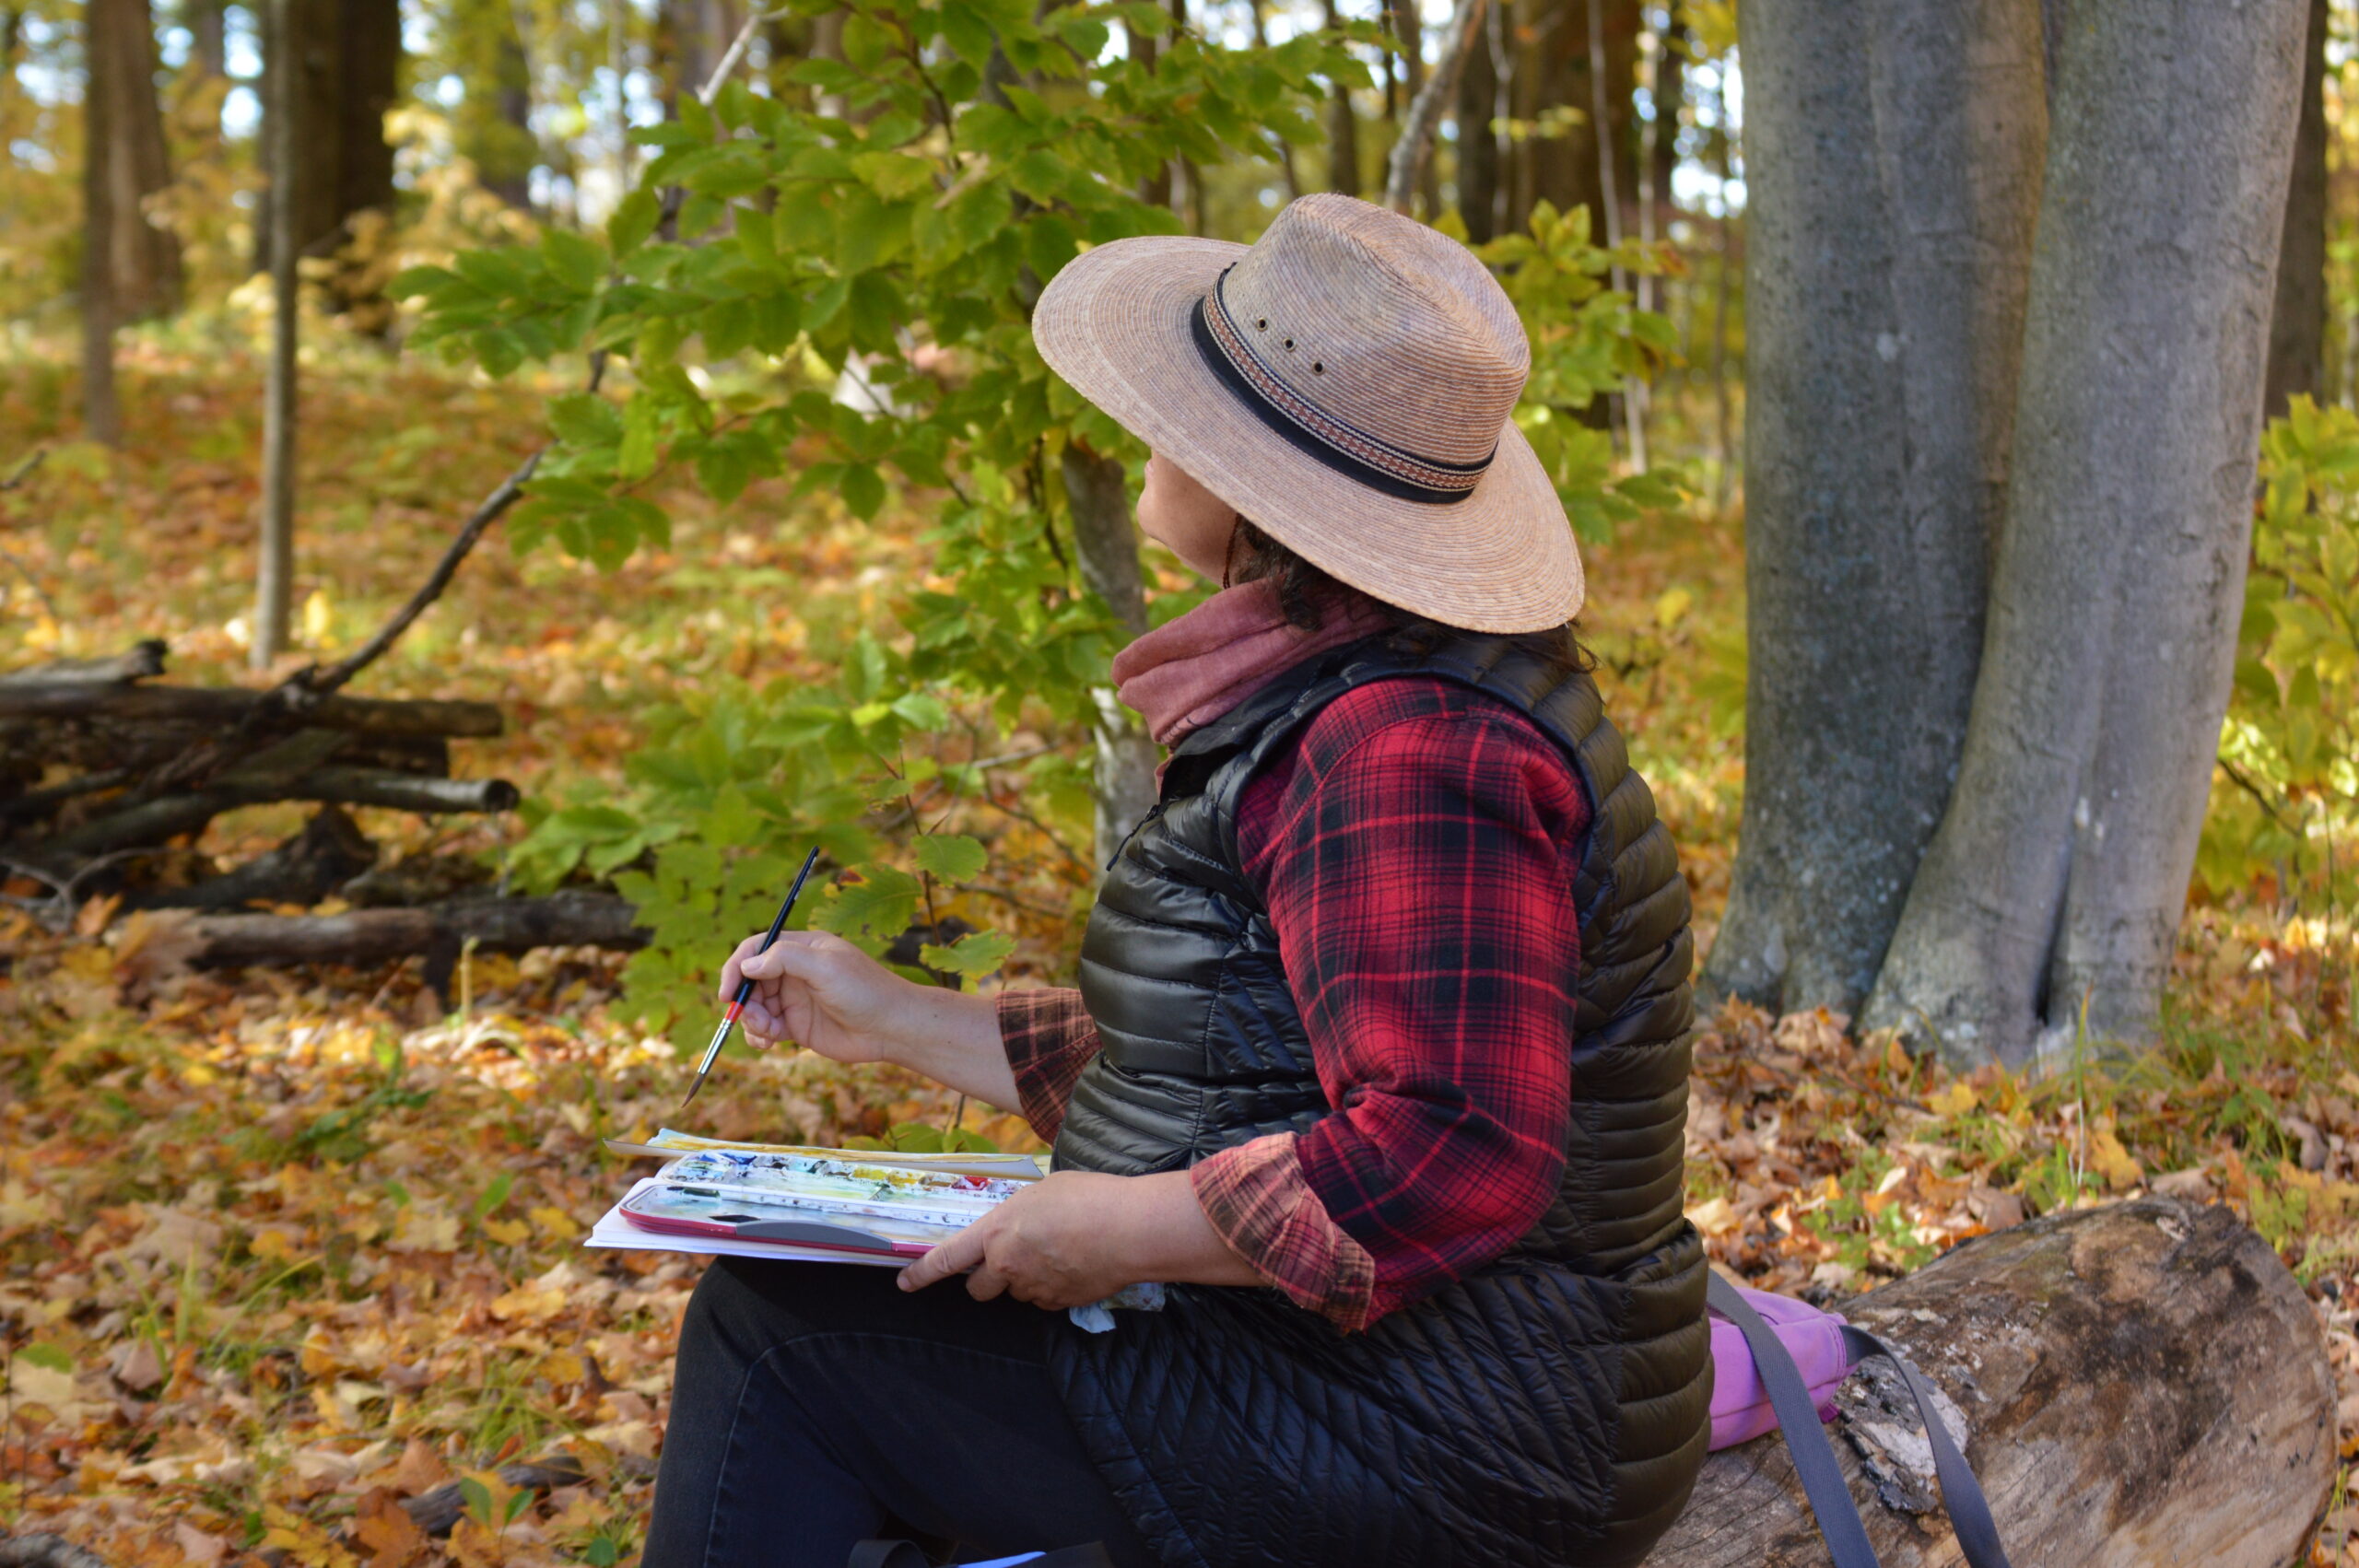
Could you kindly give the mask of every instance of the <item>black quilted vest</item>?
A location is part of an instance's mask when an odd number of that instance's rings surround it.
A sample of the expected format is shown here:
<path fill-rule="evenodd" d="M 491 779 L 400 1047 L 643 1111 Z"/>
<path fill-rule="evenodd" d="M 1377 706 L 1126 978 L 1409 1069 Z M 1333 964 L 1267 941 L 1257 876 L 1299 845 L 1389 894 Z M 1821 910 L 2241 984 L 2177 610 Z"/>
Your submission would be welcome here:
<path fill-rule="evenodd" d="M 1058 1165 L 1133 1175 L 1185 1167 L 1221 1149 L 1330 1114 L 1266 911 L 1240 872 L 1234 810 L 1253 773 L 1334 696 L 1367 682 L 1416 674 L 1461 683 L 1524 712 L 1566 752 L 1593 810 L 1575 889 L 1582 939 L 1566 1169 L 1555 1200 L 1533 1229 L 1495 1264 L 1350 1336 L 1270 1290 L 1174 1287 L 1164 1313 L 1123 1312 L 1103 1336 L 1056 1324 L 1051 1358 L 1070 1411 L 1099 1466 L 1166 1562 L 1187 1568 L 1383 1568 L 1465 1562 L 1555 1567 L 1635 1563 L 1683 1507 L 1704 1454 L 1710 1379 L 1702 1248 L 1682 1214 L 1691 947 L 1688 896 L 1671 842 L 1588 677 L 1557 672 L 1498 639 L 1461 633 L 1431 646 L 1402 634 L 1354 644 L 1290 670 L 1175 750 L 1158 802 L 1111 866 L 1084 939 L 1080 984 L 1104 1047 L 1081 1075 L 1055 1148 Z"/>

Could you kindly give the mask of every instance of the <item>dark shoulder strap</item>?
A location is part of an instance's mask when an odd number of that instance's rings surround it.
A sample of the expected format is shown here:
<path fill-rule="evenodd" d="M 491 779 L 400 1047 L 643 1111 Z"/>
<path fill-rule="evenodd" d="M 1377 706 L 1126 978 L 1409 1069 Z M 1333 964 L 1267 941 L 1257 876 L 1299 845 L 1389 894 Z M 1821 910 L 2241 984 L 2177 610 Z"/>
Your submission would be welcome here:
<path fill-rule="evenodd" d="M 1881 1568 L 1812 1398 L 1789 1352 L 1743 1295 L 1717 1272 L 1708 1272 L 1708 1306 L 1738 1327 L 1749 1349 L 1836 1568 Z M 1979 1484 L 1949 1433 L 1919 1374 L 1874 1335 L 1846 1325 L 1843 1335 L 1856 1361 L 1869 1354 L 1886 1354 L 1898 1368 L 1919 1410 L 1935 1459 L 1936 1475 L 1962 1554 L 1971 1568 L 2011 1568 Z"/>

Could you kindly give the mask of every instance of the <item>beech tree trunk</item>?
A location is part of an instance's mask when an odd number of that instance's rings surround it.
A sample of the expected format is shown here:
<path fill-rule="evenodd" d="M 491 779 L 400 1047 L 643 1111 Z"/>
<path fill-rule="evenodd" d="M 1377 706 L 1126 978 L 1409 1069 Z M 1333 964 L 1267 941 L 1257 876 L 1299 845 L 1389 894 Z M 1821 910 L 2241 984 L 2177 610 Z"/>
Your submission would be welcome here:
<path fill-rule="evenodd" d="M 383 118 L 397 96 L 402 54 L 399 0 L 307 0 L 288 8 L 283 24 L 275 2 L 264 8 L 265 77 L 287 66 L 294 72 L 286 92 L 266 79 L 263 152 L 265 173 L 277 179 L 282 139 L 267 123 L 282 102 L 290 120 L 294 240 L 298 255 L 331 255 L 350 236 L 353 219 L 365 210 L 391 211 L 394 202 L 393 149 L 383 137 Z M 276 218 L 266 211 L 257 228 L 257 255 L 263 269 L 268 268 Z"/>
<path fill-rule="evenodd" d="M 2007 491 L 2021 330 L 2046 129 L 2038 0 L 1751 0 L 1739 11 L 1746 80 L 1746 557 L 1749 646 L 1745 797 L 1731 905 L 1705 971 L 1706 987 L 1788 1011 L 1824 1005 L 1850 1015 L 1870 989 L 1955 771 L 1975 685 L 1990 546 Z"/>
<path fill-rule="evenodd" d="M 1144 586 L 1125 467 L 1119 460 L 1100 455 L 1077 443 L 1067 444 L 1060 467 L 1068 497 L 1081 573 L 1087 587 L 1105 601 L 1129 637 L 1134 638 L 1148 629 Z M 1095 745 L 1093 875 L 1100 876 L 1120 846 L 1156 801 L 1157 749 L 1134 715 L 1117 702 L 1110 687 L 1092 693 L 1098 712 L 1093 732 Z"/>
<path fill-rule="evenodd" d="M 2151 1199 L 2040 1220 L 1965 1244 L 1908 1278 L 1844 1304 L 1844 1316 L 1900 1350 L 1953 1401 L 1963 1422 L 1951 1424 L 1984 1486 L 2008 1555 L 2018 1565 L 2133 1568 L 2170 1562 L 2214 1568 L 2274 1568 L 2291 1562 L 2327 1504 L 2336 1469 L 2335 1390 L 2319 1327 L 2301 1289 L 2266 1244 L 2222 1208 Z M 1830 1436 L 1885 1568 L 1947 1568 L 1960 1560 L 1946 1517 L 1937 1507 L 1922 1429 L 1889 1366 L 1873 1361 L 1844 1386 Z M 1711 1456 L 1687 1508 L 1647 1562 L 1667 1568 L 1819 1568 L 1829 1561 L 1778 1434 Z"/>
<path fill-rule="evenodd" d="M 2294 395 L 2320 396 L 2327 316 L 2328 133 L 2323 91 L 2329 18 L 2329 0 L 2310 0 L 2302 87 L 2272 309 L 2263 418 L 2283 415 Z"/>
<path fill-rule="evenodd" d="M 2194 859 L 2229 682 L 2242 601 L 2276 255 L 2302 78 L 2306 0 L 2259 0 L 2240 6 L 2075 7 L 2060 41 L 2049 153 L 2028 298 L 2013 474 L 1978 677 L 1954 792 L 1915 880 L 1866 1014 L 1956 1059 L 2015 1061 L 2071 1041 L 2082 1011 L 2095 1037 L 2137 1040 L 2151 1031 Z"/>
<path fill-rule="evenodd" d="M 103 112 L 104 135 L 90 144 L 107 186 L 106 224 L 90 231 L 109 263 L 115 319 L 126 322 L 168 313 L 178 308 L 182 284 L 182 256 L 176 236 L 150 220 L 146 202 L 172 182 L 157 84 L 158 52 L 148 0 L 88 0 L 86 22 L 88 62 L 88 103 L 94 119 Z"/>
<path fill-rule="evenodd" d="M 109 92 L 101 90 L 95 69 L 85 98 L 84 237 L 79 300 L 82 334 L 82 394 L 84 427 L 88 439 L 111 447 L 120 443 L 120 415 L 113 365 L 113 341 L 117 320 L 109 237 L 113 229 L 112 195 L 109 175 L 113 133 Z"/>
<path fill-rule="evenodd" d="M 1456 193 L 1460 215 L 1472 245 L 1484 244 L 1497 235 L 1500 167 L 1499 138 L 1493 123 L 1501 116 L 1497 53 L 1493 44 L 1503 7 L 1498 5 L 1484 5 L 1474 11 L 1483 25 L 1466 46 L 1458 83 L 1456 111 Z"/>
<path fill-rule="evenodd" d="M 271 350 L 266 370 L 256 588 L 248 655 L 253 668 L 265 670 L 287 647 L 290 631 L 293 594 L 293 513 L 296 486 L 299 311 L 299 259 L 312 199 L 324 172 L 303 152 L 300 133 L 308 118 L 303 100 L 316 88 L 317 44 L 300 0 L 271 0 L 272 56 L 266 67 L 271 96 L 264 122 L 270 145 L 272 177 L 265 194 L 273 307 Z"/>

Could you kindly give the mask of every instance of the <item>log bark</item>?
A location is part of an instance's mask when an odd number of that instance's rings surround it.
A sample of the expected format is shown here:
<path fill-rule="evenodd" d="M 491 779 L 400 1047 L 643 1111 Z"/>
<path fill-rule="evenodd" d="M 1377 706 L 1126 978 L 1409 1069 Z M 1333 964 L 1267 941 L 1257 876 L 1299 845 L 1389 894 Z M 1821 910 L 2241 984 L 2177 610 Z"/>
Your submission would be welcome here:
<path fill-rule="evenodd" d="M 95 819 L 48 838 L 41 848 L 50 858 L 99 855 L 127 847 L 162 843 L 181 835 L 201 831 L 213 816 L 241 807 L 287 801 L 318 802 L 435 813 L 498 813 L 513 809 L 522 798 L 514 786 L 505 780 L 434 778 L 370 768 L 322 767 L 289 780 L 218 784 L 184 794 L 170 795 Z"/>
<path fill-rule="evenodd" d="M 1791 1012 L 1824 1005 L 1853 1014 L 1871 987 L 1955 772 L 1977 676 L 1989 554 L 2006 494 L 2023 316 L 2046 126 L 2037 0 L 1750 1 L 1739 12 L 1746 76 L 1746 369 L 1747 777 L 1731 906 L 1706 969 L 1706 987 Z"/>
<path fill-rule="evenodd" d="M 146 639 L 123 653 L 97 658 L 56 661 L 0 674 L 0 685 L 122 685 L 161 675 L 169 646 L 162 639 Z"/>
<path fill-rule="evenodd" d="M 277 694 L 234 687 L 100 685 L 67 681 L 0 685 L 0 721 L 65 719 L 106 720 L 128 723 L 184 722 L 217 729 L 244 721 L 257 706 L 277 700 Z M 337 696 L 303 705 L 299 715 L 301 725 L 404 738 L 494 738 L 502 732 L 502 718 L 495 704 L 466 701 L 364 699 Z"/>
<path fill-rule="evenodd" d="M 1977 685 L 1954 792 L 1913 883 L 1865 1017 L 1965 1062 L 2069 1049 L 2083 1015 L 2095 1038 L 2150 1038 L 2195 855 L 2232 669 L 2253 512 L 2251 497 L 2274 273 L 2303 68 L 2306 0 L 2270 0 L 2239 7 L 2076 7 L 2060 42 L 2054 116 L 2028 298 L 2013 469 Z"/>
<path fill-rule="evenodd" d="M 217 967 L 314 963 L 370 965 L 417 954 L 454 954 L 471 938 L 479 950 L 516 954 L 545 946 L 591 946 L 628 951 L 646 945 L 647 932 L 634 926 L 635 907 L 623 899 L 603 895 L 564 893 L 535 898 L 466 897 L 420 908 L 371 908 L 338 914 L 283 917 L 259 914 L 192 915 L 174 940 L 175 950 L 192 965 Z"/>
<path fill-rule="evenodd" d="M 331 804 L 321 807 L 301 833 L 230 872 L 183 887 L 161 889 L 133 897 L 131 907 L 234 910 L 253 903 L 314 905 L 373 866 L 377 849 L 340 807 Z"/>
<path fill-rule="evenodd" d="M 1954 1403 L 2011 1561 L 2113 1568 L 2178 1562 L 2215 1568 L 2276 1568 L 2292 1561 L 2326 1507 L 2337 1465 L 2334 1386 L 2319 1327 L 2299 1286 L 2264 1242 L 2223 1209 L 2156 1198 L 2041 1220 L 1966 1244 L 1907 1279 L 1845 1304 L 1845 1316 L 1902 1350 Z M 1778 1435 L 1713 1455 L 1685 1511 L 1647 1561 L 1672 1568 L 1816 1568 L 1830 1562 Z M 1959 1561 L 1946 1517 L 1934 1504 L 1923 1434 L 1889 1370 L 1848 1382 L 1830 1434 L 1885 1568 L 1932 1568 Z"/>

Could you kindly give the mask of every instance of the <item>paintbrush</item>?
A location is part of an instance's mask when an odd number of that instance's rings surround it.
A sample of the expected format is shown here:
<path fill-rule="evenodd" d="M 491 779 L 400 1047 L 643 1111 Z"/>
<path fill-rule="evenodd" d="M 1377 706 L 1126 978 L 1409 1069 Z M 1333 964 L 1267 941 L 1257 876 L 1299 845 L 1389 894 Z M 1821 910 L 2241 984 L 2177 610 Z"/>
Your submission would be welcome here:
<path fill-rule="evenodd" d="M 754 991 L 757 982 L 751 977 L 744 977 L 724 1015 L 704 1052 L 692 1084 L 680 1107 L 684 1109 L 696 1097 Z M 814 845 L 794 879 L 757 952 L 767 952 L 776 942 L 818 857 L 820 848 Z"/>

